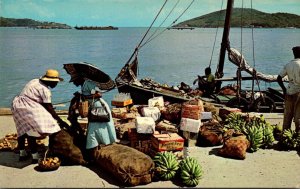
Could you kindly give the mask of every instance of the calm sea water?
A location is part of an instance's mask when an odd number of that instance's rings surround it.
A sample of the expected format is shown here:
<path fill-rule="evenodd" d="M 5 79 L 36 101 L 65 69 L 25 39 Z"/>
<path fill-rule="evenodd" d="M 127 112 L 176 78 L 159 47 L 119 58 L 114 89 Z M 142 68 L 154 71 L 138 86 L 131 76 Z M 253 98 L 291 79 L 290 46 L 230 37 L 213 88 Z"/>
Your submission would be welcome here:
<path fill-rule="evenodd" d="M 119 30 L 103 31 L 99 30 L 95 31 L 63 30 L 37 30 L 22 28 L 0 28 L 0 101 L 0 107 L 9 107 L 14 96 L 18 95 L 26 83 L 31 79 L 40 77 L 49 68 L 57 69 L 65 80 L 52 90 L 53 104 L 67 103 L 72 97 L 72 93 L 81 89 L 68 82 L 70 77 L 63 68 L 63 64 L 84 61 L 96 65 L 114 79 L 131 55 L 134 49 L 148 28 L 119 28 Z M 198 28 L 193 30 L 167 30 L 142 48 L 139 53 L 139 78 L 149 77 L 161 83 L 177 86 L 182 81 L 192 86 L 192 82 L 198 74 L 203 75 L 205 67 L 210 63 L 214 74 L 217 66 L 222 33 L 222 29 L 218 30 L 214 49 L 213 45 L 217 28 L 204 29 Z M 277 75 L 283 65 L 293 58 L 291 48 L 300 44 L 300 29 L 254 29 L 254 39 L 252 39 L 252 29 L 244 29 L 232 28 L 230 35 L 231 46 L 236 48 L 243 52 L 249 64 L 264 73 Z M 226 77 L 235 76 L 236 68 L 226 57 L 224 72 Z M 104 98 L 109 102 L 118 91 L 115 89 L 105 94 Z M 261 81 L 260 88 L 273 87 L 278 88 L 277 83 L 269 84 Z M 242 87 L 251 87 L 250 82 L 245 82 Z M 67 109 L 68 105 L 64 106 L 58 106 L 57 108 Z M 244 72 L 242 76 L 248 76 Z"/>

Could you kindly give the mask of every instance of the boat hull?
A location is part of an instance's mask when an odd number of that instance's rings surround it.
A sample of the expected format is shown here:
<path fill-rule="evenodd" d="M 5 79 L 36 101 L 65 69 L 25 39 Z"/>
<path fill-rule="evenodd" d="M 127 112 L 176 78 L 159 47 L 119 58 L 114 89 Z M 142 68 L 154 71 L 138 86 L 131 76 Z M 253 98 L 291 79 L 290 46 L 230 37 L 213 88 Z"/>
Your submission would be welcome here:
<path fill-rule="evenodd" d="M 173 94 L 168 94 L 157 91 L 156 90 L 146 89 L 142 87 L 130 85 L 128 84 L 123 84 L 125 85 L 118 86 L 118 89 L 119 93 L 128 93 L 130 94 L 134 104 L 140 104 L 138 105 L 148 104 L 148 100 L 151 98 L 161 96 L 163 96 L 165 102 L 167 101 L 171 103 L 181 103 L 189 100 L 192 98 L 186 98 L 182 96 L 177 96 Z M 171 92 L 175 93 L 174 91 Z"/>

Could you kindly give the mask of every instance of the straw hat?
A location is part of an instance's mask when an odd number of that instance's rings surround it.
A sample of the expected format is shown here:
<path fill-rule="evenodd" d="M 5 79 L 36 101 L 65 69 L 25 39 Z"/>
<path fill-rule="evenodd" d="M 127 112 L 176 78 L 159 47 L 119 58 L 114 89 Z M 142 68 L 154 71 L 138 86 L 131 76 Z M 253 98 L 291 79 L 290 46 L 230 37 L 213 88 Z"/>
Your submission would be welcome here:
<path fill-rule="evenodd" d="M 46 72 L 46 74 L 40 78 L 41 80 L 46 81 L 57 81 L 55 82 L 64 81 L 62 80 L 64 79 L 59 77 L 59 72 L 56 70 L 52 69 L 48 69 Z"/>
<path fill-rule="evenodd" d="M 299 53 L 300 53 L 300 46 L 296 46 L 292 48 L 293 51 Z"/>

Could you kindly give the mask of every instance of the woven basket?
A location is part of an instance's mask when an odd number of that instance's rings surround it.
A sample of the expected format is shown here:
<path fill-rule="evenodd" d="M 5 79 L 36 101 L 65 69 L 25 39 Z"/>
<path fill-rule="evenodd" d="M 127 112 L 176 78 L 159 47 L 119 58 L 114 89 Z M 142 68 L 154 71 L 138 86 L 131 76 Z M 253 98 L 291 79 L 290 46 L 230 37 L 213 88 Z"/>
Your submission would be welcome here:
<path fill-rule="evenodd" d="M 45 153 L 45 154 L 44 158 L 40 159 L 39 158 L 38 164 L 38 168 L 39 166 L 40 170 L 45 171 L 53 171 L 58 169 L 61 163 L 61 160 L 57 157 L 49 157 L 47 158 L 48 149 Z"/>

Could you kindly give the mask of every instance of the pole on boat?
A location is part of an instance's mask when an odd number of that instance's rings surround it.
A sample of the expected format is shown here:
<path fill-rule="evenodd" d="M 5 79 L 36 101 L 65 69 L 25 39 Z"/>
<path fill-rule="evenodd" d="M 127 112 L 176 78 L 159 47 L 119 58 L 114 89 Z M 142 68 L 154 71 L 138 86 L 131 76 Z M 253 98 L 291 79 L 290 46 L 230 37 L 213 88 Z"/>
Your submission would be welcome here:
<path fill-rule="evenodd" d="M 228 48 L 229 44 L 229 39 L 230 23 L 234 0 L 228 0 L 227 2 L 226 15 L 224 25 L 223 35 L 222 38 L 221 47 L 220 51 L 219 62 L 216 74 L 216 78 L 222 78 L 224 74 L 223 72 L 224 64 L 226 49 Z M 218 81 L 216 84 L 216 91 L 219 91 L 221 87 L 221 81 Z"/>

